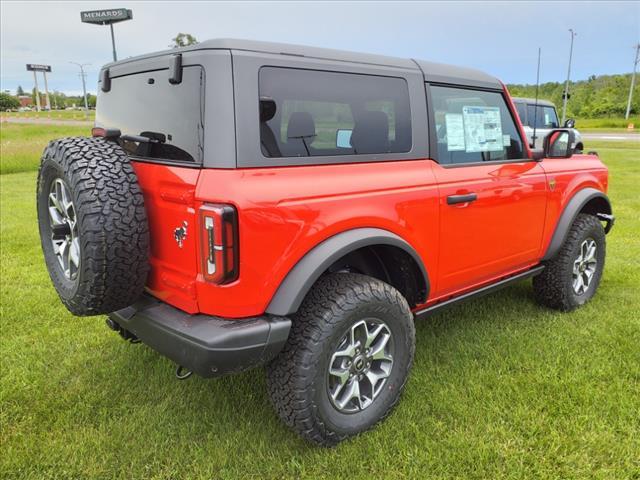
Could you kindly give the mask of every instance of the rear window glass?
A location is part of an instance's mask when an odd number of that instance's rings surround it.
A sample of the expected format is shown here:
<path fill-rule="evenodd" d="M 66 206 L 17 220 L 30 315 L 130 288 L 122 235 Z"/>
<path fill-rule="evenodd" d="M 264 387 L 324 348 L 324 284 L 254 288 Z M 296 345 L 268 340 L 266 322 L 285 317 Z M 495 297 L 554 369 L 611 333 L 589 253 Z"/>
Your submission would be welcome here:
<path fill-rule="evenodd" d="M 411 151 L 411 123 L 407 82 L 401 78 L 272 67 L 262 67 L 259 77 L 260 101 L 260 136 L 262 153 L 267 157 L 299 157 L 395 153 Z"/>
<path fill-rule="evenodd" d="M 204 74 L 202 68 L 198 66 L 183 67 L 182 83 L 176 84 L 169 83 L 169 70 L 148 72 L 112 78 L 110 92 L 99 91 L 96 124 L 106 128 L 118 128 L 123 136 L 122 145 L 131 155 L 151 159 L 200 163 L 203 158 L 204 126 Z M 149 138 L 150 142 L 142 141 L 134 141 L 136 136 Z"/>

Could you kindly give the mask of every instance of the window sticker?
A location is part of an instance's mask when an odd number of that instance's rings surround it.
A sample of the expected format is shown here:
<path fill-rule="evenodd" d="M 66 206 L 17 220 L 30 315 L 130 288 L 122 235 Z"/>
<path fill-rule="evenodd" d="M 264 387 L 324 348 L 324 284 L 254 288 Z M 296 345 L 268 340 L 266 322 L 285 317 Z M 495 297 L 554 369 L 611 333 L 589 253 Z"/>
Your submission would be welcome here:
<path fill-rule="evenodd" d="M 506 148 L 511 146 L 511 138 L 509 134 L 503 134 L 503 146 Z"/>
<path fill-rule="evenodd" d="M 463 106 L 463 119 L 465 135 L 466 152 L 470 153 L 483 152 L 502 151 L 504 147 L 500 113 L 500 107 L 468 106 Z"/>
<path fill-rule="evenodd" d="M 447 151 L 465 151 L 465 137 L 463 119 L 462 114 L 457 114 L 447 113 L 445 117 L 447 141 Z"/>

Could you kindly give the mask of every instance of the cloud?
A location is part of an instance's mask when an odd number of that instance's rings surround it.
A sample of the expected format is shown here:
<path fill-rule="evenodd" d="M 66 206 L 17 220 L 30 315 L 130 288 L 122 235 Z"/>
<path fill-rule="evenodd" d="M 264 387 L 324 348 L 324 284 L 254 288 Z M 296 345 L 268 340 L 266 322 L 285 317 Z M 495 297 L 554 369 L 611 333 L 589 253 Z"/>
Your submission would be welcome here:
<path fill-rule="evenodd" d="M 100 66 L 112 60 L 109 27 L 80 23 L 80 11 L 107 8 L 131 8 L 134 19 L 114 25 L 118 54 L 122 58 L 164 49 L 178 32 L 192 33 L 199 39 L 231 37 L 295 43 L 408 57 L 458 64 L 481 69 L 498 76 L 506 82 L 534 82 L 537 46 L 543 49 L 542 81 L 562 81 L 566 73 L 569 37 L 567 29 L 572 27 L 578 30 L 574 54 L 574 78 L 585 78 L 592 74 L 630 72 L 633 59 L 632 47 L 637 40 L 640 29 L 640 3 L 600 2 L 585 3 L 471 2 L 448 3 L 392 2 L 142 2 L 1 2 L 1 25 L 2 89 L 29 88 L 33 82 L 31 73 L 25 70 L 25 63 L 51 64 L 50 87 L 65 91 L 79 90 L 78 68 L 68 62 L 90 63 L 88 85 L 94 91 Z"/>

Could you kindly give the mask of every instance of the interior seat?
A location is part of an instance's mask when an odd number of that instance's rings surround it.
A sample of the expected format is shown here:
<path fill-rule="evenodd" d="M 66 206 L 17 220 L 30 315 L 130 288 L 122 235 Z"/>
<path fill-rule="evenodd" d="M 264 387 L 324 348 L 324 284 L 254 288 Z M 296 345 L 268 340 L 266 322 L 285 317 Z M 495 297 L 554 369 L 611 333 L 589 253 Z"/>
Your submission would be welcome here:
<path fill-rule="evenodd" d="M 389 134 L 389 124 L 387 114 L 381 111 L 367 111 L 358 115 L 351 137 L 351 144 L 357 154 L 387 153 L 390 149 Z"/>
<path fill-rule="evenodd" d="M 315 122 L 312 116 L 309 112 L 294 112 L 290 115 L 287 127 L 287 141 L 286 150 L 287 156 L 311 156 L 313 151 L 311 144 L 314 140 L 316 136 Z"/>

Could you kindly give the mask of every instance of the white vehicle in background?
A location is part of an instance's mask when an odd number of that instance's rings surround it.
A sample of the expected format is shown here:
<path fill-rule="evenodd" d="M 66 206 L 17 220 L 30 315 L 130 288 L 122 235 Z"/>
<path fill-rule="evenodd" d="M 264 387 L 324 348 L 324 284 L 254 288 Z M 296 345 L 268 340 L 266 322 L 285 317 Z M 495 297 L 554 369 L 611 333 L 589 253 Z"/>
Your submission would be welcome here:
<path fill-rule="evenodd" d="M 559 128 L 559 123 L 555 105 L 550 101 L 538 99 L 536 108 L 536 100 L 532 98 L 522 98 L 514 97 L 513 100 L 522 123 L 529 143 L 534 148 L 539 149 L 543 148 L 543 141 L 546 136 L 552 129 Z M 574 150 L 581 152 L 584 148 L 583 142 L 579 131 L 574 128 L 575 123 L 575 119 L 567 119 L 563 128 L 571 128 L 575 136 L 575 141 Z M 533 139 L 534 125 L 536 130 L 535 137 L 535 144 Z"/>

